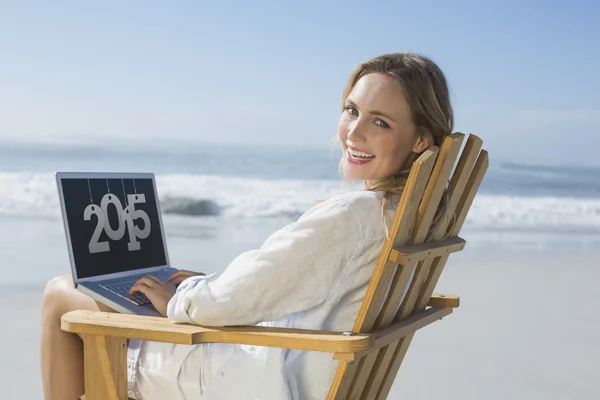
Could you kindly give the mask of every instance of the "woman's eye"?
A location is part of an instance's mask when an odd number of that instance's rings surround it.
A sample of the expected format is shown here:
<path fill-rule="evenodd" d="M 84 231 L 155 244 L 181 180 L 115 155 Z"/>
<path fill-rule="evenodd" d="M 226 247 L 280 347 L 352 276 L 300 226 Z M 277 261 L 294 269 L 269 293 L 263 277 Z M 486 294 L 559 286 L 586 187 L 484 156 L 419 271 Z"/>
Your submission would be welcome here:
<path fill-rule="evenodd" d="M 385 121 L 381 120 L 377 120 L 376 123 L 379 126 L 383 128 L 389 128 L 390 126 Z"/>
<path fill-rule="evenodd" d="M 347 108 L 346 106 L 346 110 L 351 114 L 354 115 L 358 115 L 358 111 L 354 108 L 350 106 L 348 106 Z"/>

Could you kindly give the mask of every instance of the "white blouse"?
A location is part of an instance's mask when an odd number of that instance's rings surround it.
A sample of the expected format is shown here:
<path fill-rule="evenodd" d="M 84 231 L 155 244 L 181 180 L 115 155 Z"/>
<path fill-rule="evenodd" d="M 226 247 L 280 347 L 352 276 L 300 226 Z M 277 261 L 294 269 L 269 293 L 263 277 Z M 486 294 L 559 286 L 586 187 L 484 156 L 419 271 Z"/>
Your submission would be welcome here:
<path fill-rule="evenodd" d="M 212 326 L 255 325 L 349 332 L 352 328 L 386 235 L 381 212 L 383 194 L 379 192 L 355 191 L 336 195 L 313 207 L 297 220 L 271 235 L 260 248 L 240 254 L 221 274 L 192 277 L 182 283 L 168 305 L 168 317 L 176 322 Z M 178 345 L 163 343 L 133 341 L 130 346 L 128 359 L 130 396 L 145 400 L 150 399 L 321 400 L 326 397 L 338 364 L 329 353 L 227 344 Z M 387 224 L 391 223 L 394 209 L 391 204 L 386 211 Z"/>

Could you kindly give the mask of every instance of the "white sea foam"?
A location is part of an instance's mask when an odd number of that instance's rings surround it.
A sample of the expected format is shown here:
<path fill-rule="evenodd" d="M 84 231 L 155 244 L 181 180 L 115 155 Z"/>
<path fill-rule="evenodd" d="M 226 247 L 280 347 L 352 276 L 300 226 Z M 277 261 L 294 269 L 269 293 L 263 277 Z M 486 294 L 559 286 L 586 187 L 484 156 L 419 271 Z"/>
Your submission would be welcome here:
<path fill-rule="evenodd" d="M 587 232 L 600 233 L 600 199 L 594 198 L 544 197 L 529 197 L 498 195 L 478 195 L 475 200 L 466 223 L 477 228 L 494 229 L 549 230 L 554 229 Z"/>
<path fill-rule="evenodd" d="M 182 174 L 178 175 L 157 175 L 157 186 L 162 209 L 165 214 L 181 214 L 196 218 L 208 216 L 231 219 L 285 217 L 293 220 L 310 208 L 319 199 L 340 191 L 340 182 L 317 180 L 270 180 Z M 599 234 L 600 230 L 600 198 L 536 197 L 479 194 L 476 198 L 466 223 L 468 227 L 490 230 L 553 230 Z M 60 213 L 56 185 L 53 174 L 1 172 L 0 177 L 0 214 L 25 217 L 60 218 Z"/>
<path fill-rule="evenodd" d="M 288 216 L 296 217 L 315 204 L 316 200 L 339 191 L 340 182 L 317 180 L 313 181 L 303 180 L 271 180 L 195 175 L 157 175 L 157 188 L 163 212 L 185 214 L 198 217 L 208 215 L 219 215 L 225 218 L 254 218 Z M 60 214 L 58 194 L 54 175 L 46 173 L 22 173 L 0 172 L 0 214 L 27 217 L 59 218 Z"/>

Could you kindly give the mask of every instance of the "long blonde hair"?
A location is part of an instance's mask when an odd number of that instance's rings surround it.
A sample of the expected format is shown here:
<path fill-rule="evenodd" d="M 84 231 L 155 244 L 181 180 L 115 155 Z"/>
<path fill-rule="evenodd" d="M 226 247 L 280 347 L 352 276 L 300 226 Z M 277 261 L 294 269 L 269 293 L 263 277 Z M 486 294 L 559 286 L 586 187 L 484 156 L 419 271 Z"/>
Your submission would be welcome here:
<path fill-rule="evenodd" d="M 342 112 L 346 99 L 358 81 L 364 76 L 371 73 L 378 73 L 390 76 L 401 86 L 411 110 L 412 118 L 418 135 L 428 139 L 430 144 L 440 147 L 445 137 L 452 133 L 454 126 L 454 118 L 447 81 L 441 69 L 431 60 L 424 56 L 408 52 L 384 54 L 374 57 L 356 66 L 352 72 L 343 93 L 342 106 Z M 394 195 L 401 196 L 404 190 L 412 165 L 418 158 L 422 154 L 412 153 L 403 167 L 393 174 L 367 186 L 365 190 L 374 191 L 381 191 L 385 193 L 382 211 Z M 447 205 L 447 200 L 444 194 L 433 221 L 432 228 L 440 222 L 445 213 Z M 340 174 L 344 177 L 340 161 Z"/>

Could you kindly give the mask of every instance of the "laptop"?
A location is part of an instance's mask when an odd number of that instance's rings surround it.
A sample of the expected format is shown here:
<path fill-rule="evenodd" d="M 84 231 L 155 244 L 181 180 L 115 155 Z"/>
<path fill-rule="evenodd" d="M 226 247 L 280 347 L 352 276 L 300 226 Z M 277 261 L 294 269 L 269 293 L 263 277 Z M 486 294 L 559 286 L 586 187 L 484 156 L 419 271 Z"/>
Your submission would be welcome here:
<path fill-rule="evenodd" d="M 101 173 L 57 172 L 56 177 L 63 220 L 75 287 L 81 292 L 119 312 L 142 315 L 160 315 L 145 296 L 139 292 L 130 296 L 129 291 L 135 282 L 147 274 L 165 280 L 178 270 L 170 266 L 154 174 L 150 173 Z"/>

